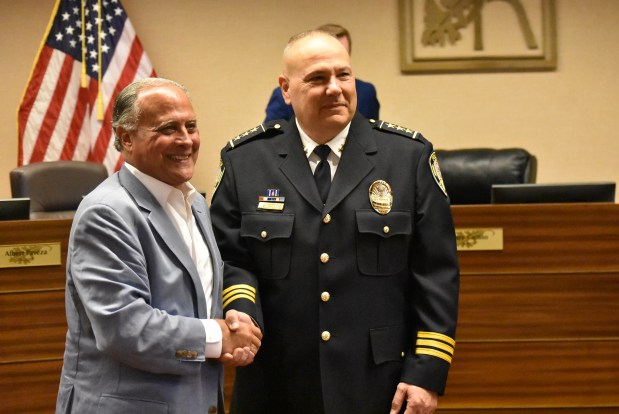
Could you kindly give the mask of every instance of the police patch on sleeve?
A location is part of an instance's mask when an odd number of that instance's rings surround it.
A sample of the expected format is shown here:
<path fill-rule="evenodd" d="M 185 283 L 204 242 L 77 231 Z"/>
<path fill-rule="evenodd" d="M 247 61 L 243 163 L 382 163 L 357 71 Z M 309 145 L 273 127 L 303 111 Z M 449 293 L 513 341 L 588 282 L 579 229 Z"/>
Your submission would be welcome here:
<path fill-rule="evenodd" d="M 222 159 L 220 159 L 219 168 L 219 170 L 216 177 L 214 188 L 214 192 L 216 191 L 223 177 L 225 171 L 225 167 Z"/>
<path fill-rule="evenodd" d="M 433 177 L 434 177 L 435 181 L 444 194 L 447 196 L 447 192 L 440 169 L 436 153 L 434 151 L 429 158 L 429 163 Z"/>

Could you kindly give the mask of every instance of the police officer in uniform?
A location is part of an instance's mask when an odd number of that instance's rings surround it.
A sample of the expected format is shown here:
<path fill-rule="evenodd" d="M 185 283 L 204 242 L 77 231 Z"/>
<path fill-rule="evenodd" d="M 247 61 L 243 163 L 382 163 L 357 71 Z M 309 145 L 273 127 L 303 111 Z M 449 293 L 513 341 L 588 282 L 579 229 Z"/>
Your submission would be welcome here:
<path fill-rule="evenodd" d="M 225 263 L 223 301 L 224 310 L 235 309 L 251 315 L 264 332 L 261 350 L 252 365 L 237 369 L 232 405 L 232 413 L 322 413 L 335 414 L 432 413 L 443 390 L 454 351 L 459 279 L 454 228 L 449 203 L 432 144 L 415 131 L 382 121 L 373 121 L 356 114 L 356 92 L 348 53 L 337 39 L 323 32 L 312 31 L 293 36 L 286 47 L 280 84 L 286 101 L 292 104 L 296 118 L 288 121 L 270 121 L 233 138 L 221 152 L 220 169 L 211 207 L 213 227 Z"/>

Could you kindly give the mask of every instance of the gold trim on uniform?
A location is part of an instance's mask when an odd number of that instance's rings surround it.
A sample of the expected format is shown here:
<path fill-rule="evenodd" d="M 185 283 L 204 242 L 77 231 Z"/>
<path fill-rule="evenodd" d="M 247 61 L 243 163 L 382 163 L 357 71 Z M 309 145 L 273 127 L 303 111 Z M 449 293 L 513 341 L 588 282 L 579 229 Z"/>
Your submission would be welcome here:
<path fill-rule="evenodd" d="M 382 215 L 388 214 L 391 210 L 393 203 L 393 198 L 392 191 L 390 185 L 386 182 L 382 180 L 377 180 L 370 185 L 369 192 L 369 197 L 372 208 L 378 213 Z"/>
<path fill-rule="evenodd" d="M 435 181 L 446 197 L 447 196 L 447 192 L 440 169 L 436 153 L 432 152 L 429 159 L 429 163 L 433 177 L 434 177 Z"/>
<path fill-rule="evenodd" d="M 452 357 L 445 354 L 441 352 L 431 349 L 425 349 L 417 348 L 415 352 L 416 355 L 428 355 L 440 358 L 451 364 L 452 358 Z"/>
<path fill-rule="evenodd" d="M 451 363 L 455 348 L 456 341 L 448 336 L 439 333 L 420 331 L 417 336 L 415 354 L 420 355 L 420 354 L 434 356 L 442 359 L 450 363 Z"/>
<path fill-rule="evenodd" d="M 223 290 L 222 294 L 223 308 L 227 307 L 232 301 L 239 299 L 247 299 L 256 304 L 256 289 L 250 285 L 244 284 L 240 284 L 231 286 Z"/>
<path fill-rule="evenodd" d="M 223 163 L 223 161 L 220 157 L 219 170 L 219 171 L 216 177 L 214 188 L 214 191 L 216 191 L 219 185 L 220 184 L 225 172 L 225 167 Z"/>
<path fill-rule="evenodd" d="M 406 135 L 413 139 L 417 139 L 418 132 L 405 127 L 402 127 L 398 125 L 381 120 L 377 127 L 380 129 L 395 132 Z M 369 120 L 371 124 L 375 124 L 377 122 L 373 120 Z"/>

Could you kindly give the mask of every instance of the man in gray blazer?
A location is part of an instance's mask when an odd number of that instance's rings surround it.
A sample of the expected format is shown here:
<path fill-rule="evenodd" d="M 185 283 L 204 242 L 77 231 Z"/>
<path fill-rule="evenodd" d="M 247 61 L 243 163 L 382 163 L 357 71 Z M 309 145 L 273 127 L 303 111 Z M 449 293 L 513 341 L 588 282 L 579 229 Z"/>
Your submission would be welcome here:
<path fill-rule="evenodd" d="M 215 243 L 206 202 L 190 183 L 200 144 L 200 138 L 194 111 L 185 89 L 173 81 L 153 78 L 132 83 L 120 93 L 114 104 L 113 123 L 116 137 L 115 146 L 123 155 L 125 163 L 119 172 L 111 176 L 84 199 L 75 215 L 69 241 L 67 263 L 66 308 L 68 327 L 64 361 L 57 402 L 56 413 L 223 413 L 223 362 L 241 366 L 251 363 L 260 345 L 261 333 L 248 316 L 240 312 L 228 312 L 224 321 L 221 301 L 223 263 Z"/>

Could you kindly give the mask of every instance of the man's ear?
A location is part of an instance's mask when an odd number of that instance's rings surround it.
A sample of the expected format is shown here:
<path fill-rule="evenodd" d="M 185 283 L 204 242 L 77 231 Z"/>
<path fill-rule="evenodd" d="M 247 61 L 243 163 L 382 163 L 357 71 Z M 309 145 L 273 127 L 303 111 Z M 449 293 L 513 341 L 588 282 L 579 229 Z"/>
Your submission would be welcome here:
<path fill-rule="evenodd" d="M 291 103 L 289 93 L 289 82 L 286 76 L 282 74 L 278 77 L 280 88 L 282 92 L 282 95 L 286 103 L 286 104 L 290 105 Z"/>
<path fill-rule="evenodd" d="M 121 126 L 116 127 L 116 133 L 119 138 L 122 149 L 126 151 L 131 151 L 132 143 L 132 137 L 131 132 Z"/>

